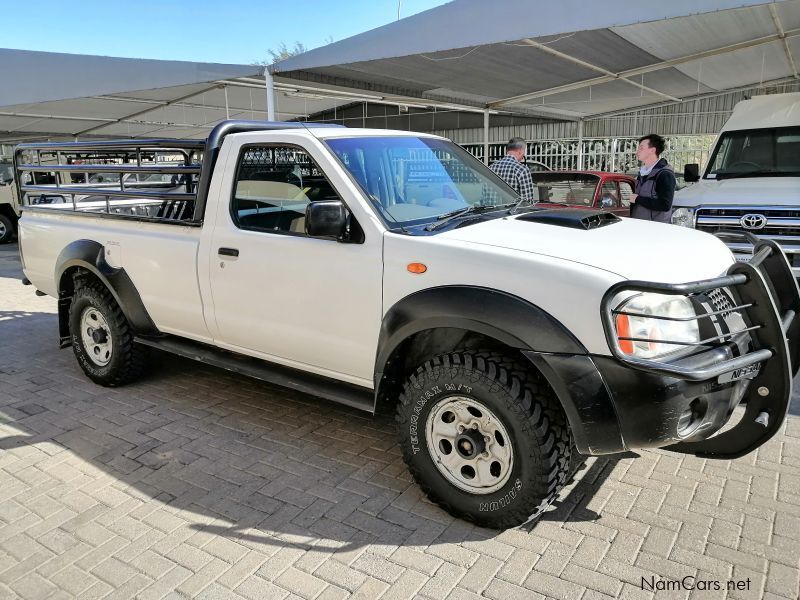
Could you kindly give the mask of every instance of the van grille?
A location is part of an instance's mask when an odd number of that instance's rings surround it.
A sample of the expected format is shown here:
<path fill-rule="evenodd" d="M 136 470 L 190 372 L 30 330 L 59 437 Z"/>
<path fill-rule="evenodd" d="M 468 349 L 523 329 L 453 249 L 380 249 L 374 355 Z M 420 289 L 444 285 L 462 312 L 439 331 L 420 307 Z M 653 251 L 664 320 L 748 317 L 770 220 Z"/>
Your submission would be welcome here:
<path fill-rule="evenodd" d="M 772 240 L 780 244 L 787 256 L 796 276 L 800 277 L 800 210 L 796 207 L 729 207 L 702 207 L 697 209 L 695 216 L 695 227 L 699 230 L 713 234 L 725 231 L 744 231 L 752 233 L 762 239 Z M 725 240 L 728 247 L 742 258 L 752 255 L 752 245 L 744 240 L 731 241 Z M 759 229 L 743 227 L 742 218 L 747 215 L 760 215 L 766 219 L 766 225 Z"/>

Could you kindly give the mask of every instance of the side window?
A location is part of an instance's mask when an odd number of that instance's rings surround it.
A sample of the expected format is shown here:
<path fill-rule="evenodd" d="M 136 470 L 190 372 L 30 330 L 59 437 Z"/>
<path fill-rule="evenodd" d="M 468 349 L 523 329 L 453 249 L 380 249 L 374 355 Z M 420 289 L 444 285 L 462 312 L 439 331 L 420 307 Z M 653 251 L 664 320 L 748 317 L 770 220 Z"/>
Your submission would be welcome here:
<path fill-rule="evenodd" d="M 231 212 L 234 222 L 239 228 L 266 232 L 278 232 L 305 235 L 305 210 L 310 201 L 339 199 L 338 195 L 318 166 L 303 149 L 292 146 L 269 145 L 263 146 L 245 147 L 240 155 L 231 205 Z"/>
<path fill-rule="evenodd" d="M 612 180 L 610 181 L 606 181 L 602 184 L 601 193 L 601 208 L 618 208 L 620 205 L 616 182 Z"/>
<path fill-rule="evenodd" d="M 619 181 L 619 188 L 620 188 L 622 207 L 629 207 L 631 198 L 634 193 L 634 189 L 630 182 L 626 181 Z"/>

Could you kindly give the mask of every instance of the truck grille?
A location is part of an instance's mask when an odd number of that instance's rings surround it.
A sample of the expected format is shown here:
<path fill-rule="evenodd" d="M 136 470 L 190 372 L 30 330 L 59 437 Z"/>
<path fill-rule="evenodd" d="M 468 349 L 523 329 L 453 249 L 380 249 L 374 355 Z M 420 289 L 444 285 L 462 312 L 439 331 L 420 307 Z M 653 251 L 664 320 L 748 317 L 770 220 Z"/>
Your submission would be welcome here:
<path fill-rule="evenodd" d="M 730 312 L 735 308 L 727 293 L 718 288 L 706 292 L 706 295 L 712 303 L 715 311 L 724 311 L 721 316 L 724 318 L 729 316 Z"/>
<path fill-rule="evenodd" d="M 787 256 L 796 276 L 800 277 L 800 209 L 792 207 L 701 207 L 696 212 L 695 226 L 699 230 L 714 234 L 724 231 L 746 231 L 754 234 L 760 238 L 773 240 L 780 244 Z M 726 241 L 727 246 L 742 259 L 752 255 L 752 245 L 744 240 Z M 758 215 L 766 219 L 765 226 L 758 229 L 743 227 L 742 220 L 747 215 Z"/>

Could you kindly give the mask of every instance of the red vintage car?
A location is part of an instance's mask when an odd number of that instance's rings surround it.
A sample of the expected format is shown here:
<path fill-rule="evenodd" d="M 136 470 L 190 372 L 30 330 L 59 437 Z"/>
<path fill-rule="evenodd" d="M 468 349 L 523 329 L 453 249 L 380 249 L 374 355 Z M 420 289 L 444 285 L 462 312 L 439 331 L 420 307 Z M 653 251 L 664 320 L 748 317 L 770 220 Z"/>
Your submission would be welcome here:
<path fill-rule="evenodd" d="M 537 188 L 539 207 L 546 208 L 593 208 L 605 210 L 621 216 L 629 216 L 630 197 L 634 194 L 635 178 L 626 174 L 595 171 L 550 171 L 550 172 L 532 172 L 533 181 Z"/>

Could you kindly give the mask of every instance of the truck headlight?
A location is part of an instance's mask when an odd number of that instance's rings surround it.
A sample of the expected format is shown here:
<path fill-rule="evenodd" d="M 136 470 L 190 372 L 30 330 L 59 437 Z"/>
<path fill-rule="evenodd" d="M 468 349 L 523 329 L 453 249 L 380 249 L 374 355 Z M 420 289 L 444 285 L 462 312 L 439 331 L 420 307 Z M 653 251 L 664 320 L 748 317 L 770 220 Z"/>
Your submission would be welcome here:
<path fill-rule="evenodd" d="M 693 227 L 693 209 L 689 208 L 675 208 L 672 215 L 672 224 L 685 227 Z"/>
<path fill-rule="evenodd" d="M 614 319 L 618 349 L 624 354 L 641 359 L 651 359 L 686 349 L 687 345 L 696 344 L 701 340 L 695 309 L 687 296 L 650 293 L 639 293 L 625 300 L 614 309 Z"/>

